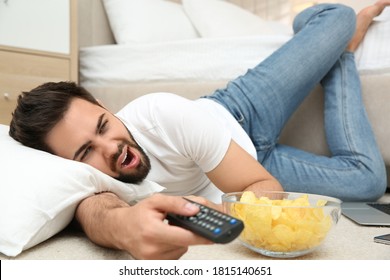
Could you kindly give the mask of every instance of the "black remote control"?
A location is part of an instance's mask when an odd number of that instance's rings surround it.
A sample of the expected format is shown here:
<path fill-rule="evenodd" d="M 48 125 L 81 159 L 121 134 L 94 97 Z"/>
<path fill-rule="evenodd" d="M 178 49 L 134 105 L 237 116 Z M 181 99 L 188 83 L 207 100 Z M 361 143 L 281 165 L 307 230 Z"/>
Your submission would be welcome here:
<path fill-rule="evenodd" d="M 190 216 L 184 216 L 171 213 L 167 213 L 167 220 L 173 225 L 179 226 L 189 230 L 216 243 L 227 243 L 233 240 L 241 233 L 244 228 L 244 225 L 242 221 L 226 214 L 185 198 L 185 199 L 198 206 L 200 210 L 196 215 Z"/>

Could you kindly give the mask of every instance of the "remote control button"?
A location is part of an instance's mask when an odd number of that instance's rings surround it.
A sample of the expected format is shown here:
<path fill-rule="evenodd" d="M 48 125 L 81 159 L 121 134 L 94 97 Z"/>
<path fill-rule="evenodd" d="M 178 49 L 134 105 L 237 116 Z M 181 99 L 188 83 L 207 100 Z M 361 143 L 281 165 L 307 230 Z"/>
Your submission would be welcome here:
<path fill-rule="evenodd" d="M 221 233 L 221 229 L 219 228 L 215 228 L 213 231 L 214 234 L 218 234 Z"/>
<path fill-rule="evenodd" d="M 193 222 L 197 220 L 198 219 L 194 216 L 191 216 L 187 219 L 192 222 Z"/>
<path fill-rule="evenodd" d="M 196 216 L 200 219 L 201 219 L 205 218 L 208 214 L 209 210 L 208 212 L 208 209 L 202 209 L 201 207 L 201 211 L 196 214 Z"/>

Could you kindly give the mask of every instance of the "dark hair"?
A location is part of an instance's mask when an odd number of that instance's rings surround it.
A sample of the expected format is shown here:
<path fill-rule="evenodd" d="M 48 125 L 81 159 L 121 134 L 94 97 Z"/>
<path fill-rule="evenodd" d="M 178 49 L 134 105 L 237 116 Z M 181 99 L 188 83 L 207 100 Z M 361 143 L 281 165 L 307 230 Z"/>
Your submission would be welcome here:
<path fill-rule="evenodd" d="M 24 145 L 37 149 L 53 153 L 51 149 L 46 145 L 45 140 L 46 136 L 57 123 L 63 118 L 69 107 L 70 103 L 73 98 L 80 98 L 100 106 L 96 99 L 88 91 L 82 87 L 77 85 L 73 82 L 50 82 L 41 85 L 28 92 L 23 92 L 18 98 L 16 108 L 12 115 L 9 134 L 10 136 Z"/>

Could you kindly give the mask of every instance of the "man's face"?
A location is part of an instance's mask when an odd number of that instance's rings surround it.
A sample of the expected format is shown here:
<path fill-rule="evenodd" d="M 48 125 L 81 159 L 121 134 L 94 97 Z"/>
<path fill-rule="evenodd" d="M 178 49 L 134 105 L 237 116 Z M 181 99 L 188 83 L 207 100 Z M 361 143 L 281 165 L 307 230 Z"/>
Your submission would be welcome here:
<path fill-rule="evenodd" d="M 71 101 L 68 111 L 65 114 L 62 120 L 58 122 L 46 137 L 46 142 L 56 155 L 66 158 L 86 163 L 111 176 L 120 180 L 131 183 L 137 183 L 143 180 L 150 170 L 150 163 L 148 158 L 133 138 L 122 122 L 108 111 L 101 107 L 81 99 L 76 98 Z"/>

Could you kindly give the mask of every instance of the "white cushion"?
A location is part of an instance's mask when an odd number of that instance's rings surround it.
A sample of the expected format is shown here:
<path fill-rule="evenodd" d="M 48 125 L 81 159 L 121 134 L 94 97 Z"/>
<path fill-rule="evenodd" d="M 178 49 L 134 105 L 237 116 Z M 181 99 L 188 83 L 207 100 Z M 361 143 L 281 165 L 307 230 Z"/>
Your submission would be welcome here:
<path fill-rule="evenodd" d="M 0 180 L 0 252 L 9 256 L 16 256 L 21 252 L 49 238 L 66 227 L 73 218 L 76 208 L 80 201 L 87 197 L 103 191 L 110 191 L 115 193 L 125 201 L 129 202 L 140 199 L 162 190 L 162 187 L 153 182 L 146 181 L 140 185 L 126 184 L 114 179 L 92 167 L 82 163 L 65 159 L 40 151 L 23 146 L 8 135 L 9 127 L 4 125 L 0 125 L 0 167 L 1 173 Z"/>
<path fill-rule="evenodd" d="M 172 2 L 161 0 L 103 0 L 113 34 L 118 44 L 135 43 L 140 43 L 163 42 L 168 41 L 190 39 L 197 38 L 198 34 L 187 17 L 181 5 Z"/>
<path fill-rule="evenodd" d="M 219 0 L 183 0 L 183 6 L 186 13 L 197 30 L 201 37 L 211 38 L 245 36 L 270 35 L 292 35 L 292 29 L 288 26 L 278 22 L 267 21 L 240 7 L 231 3 Z"/>

